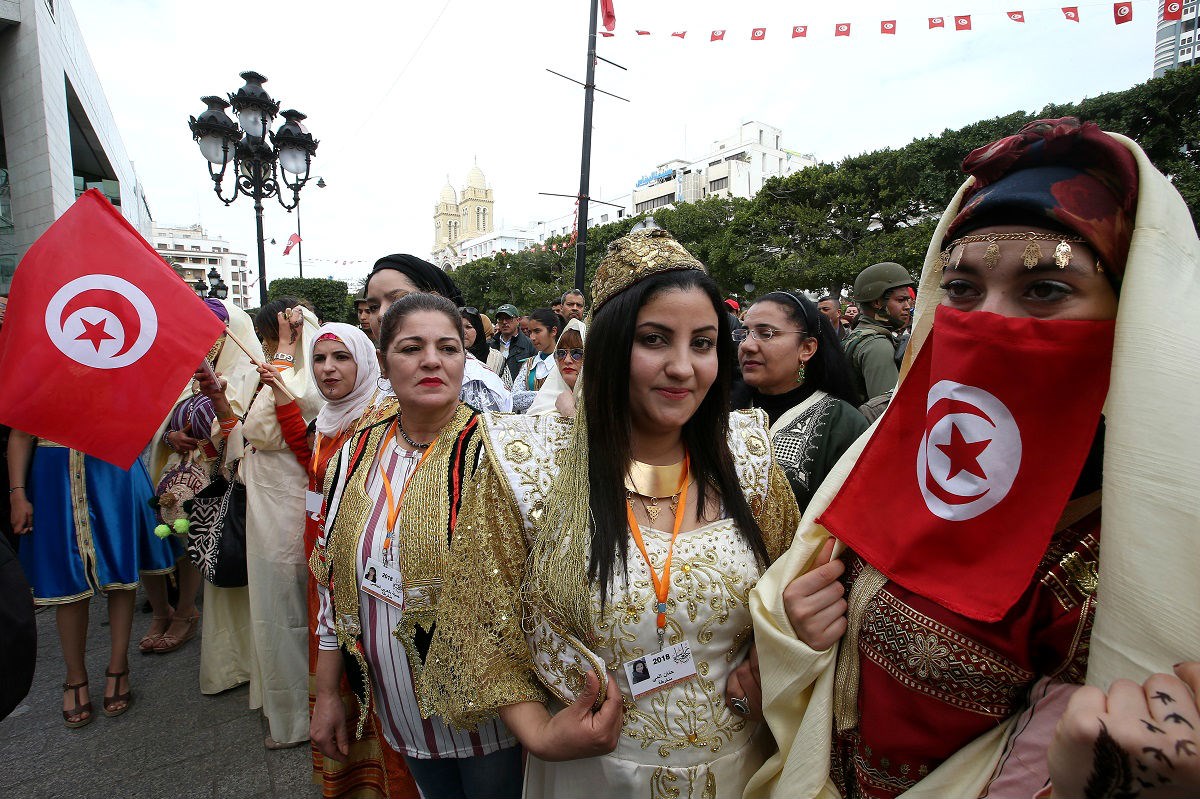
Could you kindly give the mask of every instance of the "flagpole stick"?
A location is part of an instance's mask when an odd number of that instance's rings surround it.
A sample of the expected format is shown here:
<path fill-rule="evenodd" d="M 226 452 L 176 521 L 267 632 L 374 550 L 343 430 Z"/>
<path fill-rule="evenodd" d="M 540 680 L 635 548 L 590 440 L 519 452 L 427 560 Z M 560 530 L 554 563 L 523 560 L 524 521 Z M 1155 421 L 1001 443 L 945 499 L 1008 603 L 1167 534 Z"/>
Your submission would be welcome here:
<path fill-rule="evenodd" d="M 249 348 L 238 337 L 231 329 L 227 327 L 226 332 L 227 336 L 246 354 L 254 365 L 261 368 L 265 366 L 277 376 L 281 378 L 280 371 L 272 365 L 267 365 L 257 360 Z M 275 384 L 294 402 L 297 398 L 286 386 L 281 379 Z"/>

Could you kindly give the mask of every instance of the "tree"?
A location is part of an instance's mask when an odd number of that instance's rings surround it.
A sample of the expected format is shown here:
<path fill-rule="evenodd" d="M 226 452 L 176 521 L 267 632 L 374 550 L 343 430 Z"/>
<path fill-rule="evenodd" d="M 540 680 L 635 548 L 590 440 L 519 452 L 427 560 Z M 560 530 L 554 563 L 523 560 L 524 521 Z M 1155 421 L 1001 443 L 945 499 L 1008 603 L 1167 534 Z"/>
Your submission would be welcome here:
<path fill-rule="evenodd" d="M 280 278 L 270 282 L 268 289 L 268 298 L 272 300 L 287 296 L 309 301 L 317 310 L 317 316 L 322 322 L 337 321 L 348 321 L 356 323 L 353 313 L 353 297 L 349 294 L 347 282 L 321 278 Z"/>

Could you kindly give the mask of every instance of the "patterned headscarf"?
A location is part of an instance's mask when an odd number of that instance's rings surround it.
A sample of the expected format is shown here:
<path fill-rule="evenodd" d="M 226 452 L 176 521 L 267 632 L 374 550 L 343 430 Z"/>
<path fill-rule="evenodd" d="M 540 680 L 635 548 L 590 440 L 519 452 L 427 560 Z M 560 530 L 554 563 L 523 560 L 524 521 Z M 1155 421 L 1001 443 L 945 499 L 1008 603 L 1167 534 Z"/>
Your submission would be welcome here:
<path fill-rule="evenodd" d="M 977 149 L 967 156 L 961 169 L 975 178 L 975 183 L 964 196 L 964 204 L 947 231 L 946 243 L 974 229 L 1016 218 L 1017 224 L 1040 218 L 1071 231 L 1084 238 L 1101 259 L 1107 276 L 1118 283 L 1124 272 L 1132 235 L 1137 199 L 1138 175 L 1136 163 L 1129 150 L 1092 123 L 1070 117 L 1030 122 L 1017 133 Z"/>

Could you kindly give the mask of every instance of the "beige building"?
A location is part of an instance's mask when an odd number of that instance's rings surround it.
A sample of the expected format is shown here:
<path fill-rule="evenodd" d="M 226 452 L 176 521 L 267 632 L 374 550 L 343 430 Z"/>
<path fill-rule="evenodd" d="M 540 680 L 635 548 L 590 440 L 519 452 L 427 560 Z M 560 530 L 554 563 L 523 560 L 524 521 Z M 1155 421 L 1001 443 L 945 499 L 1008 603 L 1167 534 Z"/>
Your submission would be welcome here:
<path fill-rule="evenodd" d="M 434 220 L 435 236 L 432 250 L 433 262 L 450 270 L 461 262 L 460 253 L 462 244 L 492 232 L 494 227 L 494 201 L 493 190 L 488 186 L 483 173 L 476 164 L 468 173 L 465 186 L 457 193 L 448 179 L 434 208 Z"/>
<path fill-rule="evenodd" d="M 216 269 L 229 289 L 227 298 L 240 308 L 245 309 L 258 305 L 258 293 L 250 291 L 258 281 L 247 265 L 247 253 L 231 251 L 228 240 L 209 234 L 199 224 L 188 226 L 153 226 L 153 242 L 160 255 L 193 288 L 199 280 L 211 285 L 208 275 L 211 269 Z"/>

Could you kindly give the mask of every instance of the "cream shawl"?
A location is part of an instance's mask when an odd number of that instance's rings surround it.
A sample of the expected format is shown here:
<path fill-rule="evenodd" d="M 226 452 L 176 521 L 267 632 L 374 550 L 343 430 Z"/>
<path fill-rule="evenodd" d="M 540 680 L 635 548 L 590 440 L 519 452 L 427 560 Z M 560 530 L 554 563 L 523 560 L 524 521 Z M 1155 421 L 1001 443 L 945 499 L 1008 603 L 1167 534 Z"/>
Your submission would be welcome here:
<path fill-rule="evenodd" d="M 1139 170 L 1139 198 L 1133 237 L 1120 294 L 1110 387 L 1105 407 L 1104 501 L 1098 612 L 1092 635 L 1088 682 L 1103 687 L 1119 676 L 1141 681 L 1152 672 L 1169 672 L 1174 662 L 1200 659 L 1200 476 L 1200 246 L 1190 214 L 1180 195 L 1132 140 L 1112 134 L 1135 155 Z M 750 595 L 763 688 L 764 713 L 780 749 L 753 778 L 744 795 L 749 799 L 765 797 L 835 797 L 839 795 L 829 776 L 837 648 L 817 653 L 797 641 L 783 608 L 782 591 L 792 579 L 806 570 L 829 533 L 814 521 L 829 505 L 878 425 L 878 421 L 843 456 L 811 500 L 790 550 L 767 571 Z M 979 796 L 989 782 L 1008 738 L 1011 722 L 970 743 L 906 793 L 906 797 Z M 900 382 L 931 332 L 941 276 L 935 262 L 948 225 L 958 212 L 968 178 L 942 216 L 927 253 L 921 279 L 914 327 Z"/>

